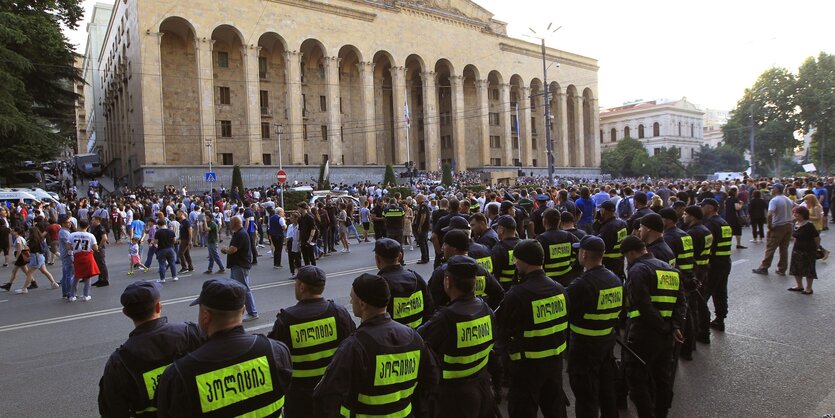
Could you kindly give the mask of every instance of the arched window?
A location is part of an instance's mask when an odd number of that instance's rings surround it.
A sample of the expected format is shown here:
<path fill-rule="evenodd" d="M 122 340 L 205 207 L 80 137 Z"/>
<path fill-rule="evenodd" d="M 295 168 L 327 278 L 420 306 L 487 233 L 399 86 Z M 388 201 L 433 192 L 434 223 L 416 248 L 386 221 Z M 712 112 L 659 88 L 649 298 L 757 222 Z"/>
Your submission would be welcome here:
<path fill-rule="evenodd" d="M 643 139 L 645 136 L 644 125 L 642 124 L 640 124 L 638 128 L 638 137 L 639 139 Z"/>
<path fill-rule="evenodd" d="M 660 135 L 660 124 L 657 122 L 656 121 L 653 125 L 653 137 L 659 137 Z"/>
<path fill-rule="evenodd" d="M 615 128 L 612 128 L 610 132 L 610 142 L 616 142 L 617 134 L 617 132 Z"/>
<path fill-rule="evenodd" d="M 691 138 L 695 136 L 694 134 L 695 132 L 695 124 L 691 124 L 690 129 L 690 136 Z"/>
<path fill-rule="evenodd" d="M 624 129 L 624 138 L 628 138 L 631 137 L 630 134 L 630 127 L 628 126 L 627 125 Z"/>
<path fill-rule="evenodd" d="M 604 133 L 602 129 L 600 130 L 600 134 L 599 138 L 601 144 L 602 143 L 604 142 Z"/>
<path fill-rule="evenodd" d="M 680 122 L 678 122 L 678 136 L 681 137 L 682 135 L 682 123 Z"/>

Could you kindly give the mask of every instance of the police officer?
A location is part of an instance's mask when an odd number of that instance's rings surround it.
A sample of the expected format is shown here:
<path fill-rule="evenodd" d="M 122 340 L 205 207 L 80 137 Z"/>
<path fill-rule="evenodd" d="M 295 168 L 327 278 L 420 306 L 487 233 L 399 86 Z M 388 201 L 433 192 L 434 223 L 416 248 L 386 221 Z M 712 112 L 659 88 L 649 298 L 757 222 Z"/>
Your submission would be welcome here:
<path fill-rule="evenodd" d="M 702 210 L 699 206 L 693 205 L 687 207 L 682 218 L 687 228 L 687 234 L 692 237 L 695 267 L 694 272 L 694 289 L 688 293 L 688 309 L 696 320 L 695 327 L 695 340 L 705 344 L 710 344 L 709 324 L 710 318 L 705 296 L 707 279 L 709 272 L 709 264 L 713 241 L 713 235 L 702 223 L 703 215 Z M 688 347 L 685 342 L 684 350 Z"/>
<path fill-rule="evenodd" d="M 497 231 L 500 241 L 493 248 L 491 252 L 494 273 L 506 292 L 514 283 L 516 272 L 516 267 L 514 261 L 514 248 L 520 241 L 516 234 L 516 228 L 517 224 L 513 217 L 508 215 L 503 215 L 497 219 Z"/>
<path fill-rule="evenodd" d="M 534 209 L 534 202 L 529 198 L 527 189 L 522 188 L 519 193 L 519 197 L 516 203 L 519 209 L 523 210 L 523 219 L 521 225 L 520 231 L 524 231 L 525 235 L 520 234 L 520 238 L 534 238 L 535 236 L 534 226 L 531 222 L 531 215 Z"/>
<path fill-rule="evenodd" d="M 159 381 L 158 397 L 159 417 L 180 417 L 204 415 L 231 416 L 254 414 L 261 416 L 279 416 L 282 412 L 291 377 L 291 363 L 288 349 L 283 343 L 271 340 L 264 336 L 247 334 L 242 325 L 246 287 L 237 281 L 229 279 L 208 279 L 203 285 L 200 295 L 191 305 L 199 305 L 199 327 L 208 338 L 204 345 L 176 361 L 166 369 Z"/>
<path fill-rule="evenodd" d="M 579 241 L 588 234 L 583 230 L 576 228 L 575 219 L 574 213 L 566 212 L 562 212 L 560 216 L 560 229 L 570 233 L 576 237 Z"/>
<path fill-rule="evenodd" d="M 404 230 L 405 214 L 404 209 L 400 206 L 395 198 L 390 198 L 388 204 L 385 209 L 383 215 L 385 219 L 385 225 L 386 237 L 394 240 L 402 245 L 404 238 Z"/>
<path fill-rule="evenodd" d="M 395 321 L 415 329 L 429 319 L 434 312 L 434 304 L 424 279 L 417 273 L 409 269 L 404 269 L 401 264 L 403 253 L 399 243 L 389 238 L 383 238 L 375 242 L 374 250 L 376 264 L 379 270 L 377 274 L 386 280 L 391 293 L 391 298 L 388 304 L 388 312 Z"/>
<path fill-rule="evenodd" d="M 178 358 L 199 347 L 203 342 L 196 325 L 192 323 L 169 324 L 167 318 L 161 315 L 159 284 L 149 281 L 138 281 L 127 286 L 121 296 L 122 312 L 133 321 L 135 326 L 127 341 L 110 356 L 99 384 L 99 411 L 102 417 L 156 416 L 155 396 L 159 377 L 168 365 Z"/>
<path fill-rule="evenodd" d="M 634 196 L 632 200 L 634 204 L 635 210 L 634 212 L 626 221 L 627 226 L 630 228 L 630 233 L 635 229 L 637 224 L 635 222 L 644 216 L 653 212 L 648 206 L 648 199 L 647 194 L 641 191 L 639 191 L 634 194 Z"/>
<path fill-rule="evenodd" d="M 471 231 L 469 222 L 465 219 L 461 217 L 455 217 L 450 220 L 449 225 L 443 229 L 444 234 L 454 230 L 460 230 L 465 232 L 467 236 L 468 246 L 467 251 L 469 256 L 474 259 L 492 274 L 492 262 L 490 249 L 489 249 L 484 245 L 474 242 L 469 238 Z"/>
<path fill-rule="evenodd" d="M 535 196 L 537 208 L 532 211 L 531 218 L 531 223 L 533 226 L 534 236 L 539 236 L 537 235 L 544 233 L 546 229 L 543 223 L 542 216 L 545 210 L 549 209 L 547 205 L 548 200 L 550 200 L 549 196 L 545 194 L 539 194 Z"/>
<path fill-rule="evenodd" d="M 727 289 L 728 279 L 731 269 L 731 259 L 732 229 L 728 224 L 719 214 L 719 203 L 714 199 L 709 198 L 703 200 L 700 204 L 703 214 L 703 223 L 710 230 L 713 237 L 713 245 L 710 259 L 706 293 L 705 298 L 712 298 L 716 317 L 710 323 L 710 327 L 720 331 L 725 331 L 725 321 L 728 311 L 728 296 Z M 702 314 L 703 318 L 706 314 L 709 319 L 709 312 Z"/>
<path fill-rule="evenodd" d="M 686 308 L 678 271 L 667 263 L 657 259 L 648 251 L 644 242 L 638 237 L 630 236 L 623 240 L 621 250 L 627 259 L 628 271 L 625 286 L 629 318 L 626 329 L 626 344 L 631 350 L 622 350 L 622 356 L 630 397 L 635 405 L 640 417 L 666 417 L 672 400 L 674 379 L 672 371 L 674 343 L 683 343 L 682 330 Z"/>
<path fill-rule="evenodd" d="M 686 225 L 683 220 L 683 215 L 687 205 L 684 201 L 678 200 L 671 205 L 671 207 L 674 211 L 676 215 L 678 220 L 675 226 L 682 230 L 686 230 Z"/>
<path fill-rule="evenodd" d="M 436 418 L 492 418 L 497 415 L 487 366 L 494 343 L 494 321 L 492 308 L 474 294 L 477 284 L 476 275 L 484 269 L 470 257 L 456 255 L 449 258 L 444 267 L 441 286 L 450 303 L 438 311 L 431 320 L 419 328 L 418 332 L 435 355 L 441 371 L 440 386 L 436 392 L 432 416 Z M 460 230 L 445 234 L 445 242 L 453 235 L 464 235 Z"/>
<path fill-rule="evenodd" d="M 695 348 L 695 335 L 696 311 L 689 307 L 695 304 L 691 296 L 695 291 L 694 272 L 695 266 L 693 238 L 684 231 L 678 228 L 679 219 L 675 210 L 671 208 L 663 208 L 659 212 L 664 224 L 663 238 L 675 255 L 675 261 L 674 265 L 680 272 L 688 308 L 683 331 L 685 342 L 676 352 L 677 356 L 687 360 L 692 360 L 692 352 Z"/>
<path fill-rule="evenodd" d="M 290 418 L 310 416 L 313 410 L 313 390 L 320 379 L 340 343 L 355 331 L 356 327 L 348 311 L 341 305 L 322 297 L 326 282 L 325 272 L 317 266 L 305 266 L 300 268 L 295 278 L 295 295 L 299 304 L 279 311 L 273 328 L 268 337 L 281 341 L 289 348 L 293 365 L 292 385 L 286 396 L 285 416 Z"/>
<path fill-rule="evenodd" d="M 480 213 L 472 215 L 469 222 L 472 234 L 476 242 L 483 245 L 488 248 L 488 250 L 492 251 L 492 249 L 500 240 L 495 230 L 494 230 L 488 226 L 488 219 L 484 214 Z"/>
<path fill-rule="evenodd" d="M 613 353 L 616 338 L 615 329 L 622 306 L 623 286 L 619 277 L 603 266 L 602 262 L 606 244 L 597 236 L 586 236 L 578 243 L 572 244 L 578 251 L 578 261 L 585 271 L 566 288 L 566 295 L 571 304 L 569 315 L 570 342 L 568 350 L 568 368 L 569 382 L 575 397 L 575 413 L 578 418 L 606 418 L 618 416 L 615 391 L 616 368 Z"/>
<path fill-rule="evenodd" d="M 639 236 L 646 245 L 648 251 L 657 259 L 665 262 L 669 264 L 674 265 L 676 257 L 673 251 L 665 241 L 663 236 L 664 226 L 663 220 L 659 214 L 652 213 L 645 216 L 640 219 Z"/>
<path fill-rule="evenodd" d="M 476 281 L 474 289 L 475 296 L 487 299 L 490 307 L 494 309 L 500 304 L 504 296 L 504 290 L 492 274 L 476 261 L 479 267 L 475 277 Z M 445 234 L 442 249 L 445 259 L 449 260 L 456 256 L 468 256 L 468 248 L 471 242 L 463 230 L 452 230 Z M 444 279 L 448 263 L 444 263 L 439 268 L 434 270 L 430 278 L 428 285 L 435 306 L 446 306 L 450 301 L 444 286 Z"/>
<path fill-rule="evenodd" d="M 544 250 L 545 257 L 544 268 L 545 274 L 565 287 L 575 278 L 579 275 L 579 269 L 577 266 L 572 245 L 579 241 L 575 236 L 568 232 L 559 229 L 560 214 L 558 210 L 554 209 L 548 209 L 542 215 L 543 221 L 546 231 L 536 236 L 536 240 L 541 244 Z"/>
<path fill-rule="evenodd" d="M 600 224 L 597 234 L 604 242 L 606 246 L 603 262 L 604 266 L 613 272 L 622 279 L 625 279 L 624 268 L 624 260 L 620 250 L 621 243 L 628 234 L 629 229 L 626 222 L 616 216 L 614 203 L 610 201 L 605 201 L 601 204 L 598 217 Z"/>
<path fill-rule="evenodd" d="M 428 394 L 438 383 L 438 371 L 434 359 L 425 346 L 424 341 L 416 331 L 392 320 L 386 310 L 391 296 L 387 281 L 381 277 L 365 273 L 354 280 L 351 293 L 351 303 L 354 315 L 363 320 L 355 333 L 342 342 L 314 392 L 315 417 L 333 417 L 342 416 L 350 418 L 362 416 L 423 416 L 428 407 L 426 400 Z"/>
<path fill-rule="evenodd" d="M 565 331 L 567 327 L 567 316 L 568 308 L 563 286 L 549 278 L 543 270 L 544 254 L 542 246 L 535 240 L 519 241 L 514 250 L 515 263 L 520 281 L 507 292 L 501 307 L 496 313 L 498 333 L 501 348 L 506 347 L 510 357 L 510 384 L 508 396 L 508 412 L 511 417 L 536 417 L 538 408 L 545 418 L 566 417 L 566 407 L 562 384 L 562 353 L 566 347 Z"/>

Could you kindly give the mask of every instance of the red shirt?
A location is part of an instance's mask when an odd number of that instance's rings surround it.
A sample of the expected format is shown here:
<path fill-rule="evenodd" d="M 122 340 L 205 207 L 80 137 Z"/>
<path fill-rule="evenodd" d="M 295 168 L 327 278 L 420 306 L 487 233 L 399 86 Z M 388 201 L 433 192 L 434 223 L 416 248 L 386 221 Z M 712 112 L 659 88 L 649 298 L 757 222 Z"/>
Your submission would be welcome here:
<path fill-rule="evenodd" d="M 57 224 L 50 224 L 46 229 L 47 234 L 48 232 L 49 241 L 57 241 L 59 236 L 60 226 Z"/>

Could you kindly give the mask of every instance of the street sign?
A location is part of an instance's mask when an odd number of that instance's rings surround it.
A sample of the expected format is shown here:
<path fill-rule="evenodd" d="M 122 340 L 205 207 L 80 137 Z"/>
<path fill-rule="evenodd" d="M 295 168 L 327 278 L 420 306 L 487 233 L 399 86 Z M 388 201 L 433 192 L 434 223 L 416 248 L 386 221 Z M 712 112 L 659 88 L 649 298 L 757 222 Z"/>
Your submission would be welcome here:
<path fill-rule="evenodd" d="M 215 172 L 213 172 L 209 171 L 211 172 L 206 172 L 204 177 L 205 181 L 210 183 L 217 182 L 217 176 Z"/>
<path fill-rule="evenodd" d="M 276 179 L 278 183 L 282 183 L 282 184 L 286 182 L 287 178 L 286 172 L 283 170 L 278 170 L 276 174 Z"/>

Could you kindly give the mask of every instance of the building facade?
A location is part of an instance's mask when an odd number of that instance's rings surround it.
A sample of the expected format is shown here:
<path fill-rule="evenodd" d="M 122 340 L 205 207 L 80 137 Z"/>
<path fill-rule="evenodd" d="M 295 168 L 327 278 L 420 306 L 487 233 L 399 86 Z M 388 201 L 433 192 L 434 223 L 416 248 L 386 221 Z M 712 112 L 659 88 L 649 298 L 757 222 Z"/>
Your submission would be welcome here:
<path fill-rule="evenodd" d="M 630 104 L 605 110 L 600 113 L 600 137 L 603 151 L 616 147 L 617 143 L 627 137 L 639 140 L 644 146 L 649 154 L 653 155 L 663 148 L 677 147 L 681 150 L 680 158 L 682 163 L 687 164 L 693 160 L 704 141 L 703 134 L 703 119 L 704 113 L 684 98 L 680 100 L 669 102 L 650 101 Z"/>
<path fill-rule="evenodd" d="M 86 27 L 87 33 L 87 40 L 81 64 L 81 73 L 85 83 L 82 92 L 84 96 L 84 112 L 87 117 L 83 126 L 83 135 L 78 136 L 78 153 L 97 153 L 104 157 L 106 146 L 106 141 L 102 79 L 99 73 L 99 58 L 109 23 L 113 7 L 113 4 L 95 3 Z"/>
<path fill-rule="evenodd" d="M 724 139 L 722 128 L 730 118 L 730 111 L 707 108 L 704 110 L 703 135 L 705 144 L 711 147 L 716 147 L 722 143 Z"/>
<path fill-rule="evenodd" d="M 114 176 L 140 183 L 150 170 L 157 176 L 168 167 L 209 164 L 260 167 L 283 165 L 316 165 L 328 160 L 333 170 L 342 166 L 399 165 L 413 160 L 419 169 L 438 170 L 441 163 L 450 162 L 456 170 L 507 166 L 546 167 L 546 155 L 541 46 L 508 37 L 505 24 L 469 0 L 336 0 L 328 2 L 300 0 L 261 0 L 168 2 L 160 0 L 117 0 L 99 57 L 107 138 L 105 161 L 114 160 Z M 599 168 L 597 60 L 549 48 L 545 60 L 561 64 L 550 68 L 548 79 L 556 167 Z"/>

